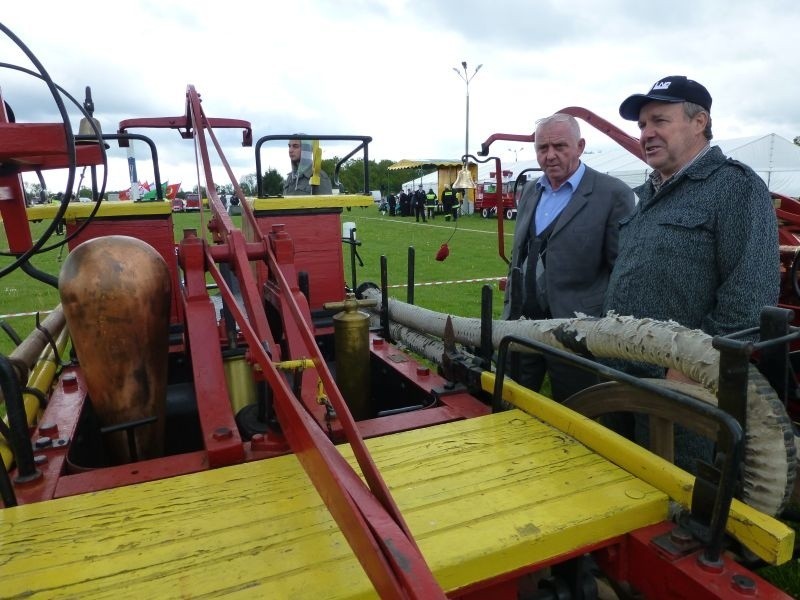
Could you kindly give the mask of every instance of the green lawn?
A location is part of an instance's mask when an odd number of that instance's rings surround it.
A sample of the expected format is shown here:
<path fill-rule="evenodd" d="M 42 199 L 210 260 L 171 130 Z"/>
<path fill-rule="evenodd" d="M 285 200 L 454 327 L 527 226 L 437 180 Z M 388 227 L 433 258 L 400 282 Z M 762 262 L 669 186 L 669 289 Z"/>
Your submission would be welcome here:
<path fill-rule="evenodd" d="M 415 280 L 414 303 L 437 311 L 477 318 L 480 314 L 481 287 L 491 285 L 495 291 L 493 298 L 494 313 L 498 316 L 502 305 L 502 296 L 495 279 L 506 276 L 507 266 L 498 253 L 497 221 L 493 219 L 483 219 L 477 215 L 463 216 L 456 222 L 447 222 L 440 215 L 424 224 L 415 222 L 414 218 L 383 216 L 373 208 L 353 210 L 342 215 L 343 222 L 355 222 L 357 238 L 362 244 L 357 250 L 365 265 L 357 271 L 357 283 L 367 281 L 380 284 L 380 256 L 385 255 L 387 259 L 388 280 L 391 296 L 405 301 L 407 297 L 407 282 L 409 247 L 413 247 L 415 256 L 414 269 Z M 504 221 L 506 255 L 510 255 L 515 221 Z M 449 239 L 449 256 L 443 261 L 435 261 L 437 250 Z M 345 247 L 345 272 L 348 282 L 352 282 L 349 247 Z M 488 281 L 463 282 L 472 279 Z"/>
<path fill-rule="evenodd" d="M 483 219 L 476 215 L 461 217 L 457 223 L 447 222 L 440 216 L 426 224 L 416 223 L 413 218 L 389 217 L 372 208 L 356 208 L 342 213 L 342 222 L 355 222 L 357 237 L 362 245 L 356 248 L 365 265 L 357 270 L 357 282 L 370 281 L 380 284 L 380 255 L 387 255 L 389 283 L 392 287 L 389 294 L 405 301 L 408 258 L 408 247 L 413 246 L 415 253 L 415 282 L 424 283 L 503 277 L 506 272 L 506 263 L 498 256 L 497 247 L 496 221 Z M 35 316 L 15 316 L 20 313 L 51 310 L 58 302 L 57 290 L 30 277 L 18 269 L 0 280 L 0 315 L 7 315 L 3 319 L 23 336 L 33 328 Z M 497 284 L 495 281 L 415 286 L 415 303 L 439 311 L 466 316 L 479 316 L 481 287 L 490 284 L 497 292 Z M 55 249 L 32 259 L 32 264 L 42 271 L 56 276 L 67 253 L 66 249 Z M 200 227 L 200 213 L 174 214 L 174 229 L 178 240 L 185 228 Z M 449 239 L 450 256 L 443 262 L 434 260 L 437 249 Z M 352 282 L 349 246 L 343 246 L 346 279 Z M 0 352 L 7 354 L 13 349 L 13 344 L 4 334 L 0 334 Z M 514 222 L 505 221 L 507 245 L 510 251 Z M 32 234 L 36 239 L 44 230 L 47 223 L 31 223 Z M 495 314 L 499 314 L 503 296 L 498 292 L 494 296 Z M 0 226 L 0 248 L 7 249 L 6 233 Z M 11 264 L 11 257 L 0 256 L 0 267 Z M 64 239 L 55 235 L 50 243 Z"/>

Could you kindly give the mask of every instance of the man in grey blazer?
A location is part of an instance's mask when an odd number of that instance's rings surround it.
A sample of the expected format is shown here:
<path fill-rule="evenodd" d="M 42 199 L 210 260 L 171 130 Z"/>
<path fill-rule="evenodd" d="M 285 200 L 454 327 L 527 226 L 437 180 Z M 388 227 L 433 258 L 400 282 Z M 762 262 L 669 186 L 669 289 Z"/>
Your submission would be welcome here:
<path fill-rule="evenodd" d="M 503 312 L 503 319 L 540 319 L 573 317 L 577 312 L 600 317 L 606 289 L 617 254 L 619 221 L 634 209 L 634 195 L 630 187 L 617 179 L 589 168 L 579 160 L 585 146 L 577 121 L 569 115 L 555 114 L 538 122 L 535 134 L 537 160 L 544 173 L 539 179 L 526 185 L 520 200 Z M 559 402 L 598 381 L 594 375 L 551 358 L 529 353 L 513 353 L 511 373 L 520 384 L 539 391 L 546 372 L 550 373 L 553 396 Z M 521 275 L 522 298 L 514 298 L 511 293 L 515 272 Z"/>

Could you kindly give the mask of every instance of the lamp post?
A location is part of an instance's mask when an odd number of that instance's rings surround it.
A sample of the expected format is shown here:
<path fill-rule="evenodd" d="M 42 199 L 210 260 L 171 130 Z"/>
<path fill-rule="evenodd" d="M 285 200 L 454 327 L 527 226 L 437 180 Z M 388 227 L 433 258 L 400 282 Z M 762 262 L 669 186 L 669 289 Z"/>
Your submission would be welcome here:
<path fill-rule="evenodd" d="M 518 152 L 524 150 L 524 146 L 519 148 L 508 148 L 507 151 L 512 152 L 514 153 L 515 157 L 515 163 L 518 162 Z"/>
<path fill-rule="evenodd" d="M 469 160 L 465 157 L 469 154 L 469 84 L 481 68 L 483 64 L 479 64 L 475 69 L 471 75 L 469 75 L 466 61 L 462 61 L 461 65 L 463 69 L 463 74 L 457 67 L 453 67 L 453 69 L 459 77 L 465 82 L 466 88 L 465 132 L 465 141 L 464 164 L 462 170 L 462 174 L 466 172 L 468 175 L 467 165 Z M 462 175 L 460 174 L 457 181 L 461 181 Z M 471 187 L 474 187 L 474 182 Z"/>

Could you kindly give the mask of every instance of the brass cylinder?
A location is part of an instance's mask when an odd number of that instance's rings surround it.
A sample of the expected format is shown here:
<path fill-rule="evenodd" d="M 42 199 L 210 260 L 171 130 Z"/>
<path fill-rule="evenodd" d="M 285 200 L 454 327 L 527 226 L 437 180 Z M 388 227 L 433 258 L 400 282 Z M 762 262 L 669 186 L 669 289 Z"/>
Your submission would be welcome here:
<path fill-rule="evenodd" d="M 247 405 L 256 403 L 256 386 L 251 365 L 246 361 L 243 348 L 241 351 L 228 351 L 223 353 L 223 365 L 231 404 L 234 414 L 238 412 Z"/>
<path fill-rule="evenodd" d="M 369 327 L 370 318 L 368 314 L 358 309 L 360 303 L 349 293 L 343 304 L 344 309 L 333 317 L 334 327 L 336 382 L 355 420 L 367 419 L 375 416 L 374 411 L 370 405 L 371 384 L 370 375 Z"/>
<path fill-rule="evenodd" d="M 59 291 L 67 324 L 79 362 L 84 374 L 90 399 L 103 428 L 156 417 L 156 422 L 135 427 L 135 446 L 138 459 L 154 458 L 163 454 L 168 354 L 169 342 L 168 336 L 171 293 L 170 275 L 165 261 L 149 244 L 131 237 L 115 235 L 88 240 L 71 251 L 64 263 L 59 278 Z M 125 431 L 117 431 L 104 436 L 104 445 L 112 462 L 121 463 L 132 460 Z"/>

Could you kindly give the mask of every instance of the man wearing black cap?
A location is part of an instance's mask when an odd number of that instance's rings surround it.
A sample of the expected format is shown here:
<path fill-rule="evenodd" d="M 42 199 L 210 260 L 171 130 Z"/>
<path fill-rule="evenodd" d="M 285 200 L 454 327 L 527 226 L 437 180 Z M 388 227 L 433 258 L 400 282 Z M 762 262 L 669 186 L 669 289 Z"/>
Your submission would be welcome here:
<path fill-rule="evenodd" d="M 631 95 L 620 106 L 621 117 L 638 122 L 641 133 L 640 144 L 644 160 L 654 169 L 646 183 L 634 190 L 640 200 L 633 213 L 621 221 L 618 257 L 607 288 L 604 310 L 641 318 L 673 320 L 686 327 L 703 330 L 710 335 L 726 334 L 758 325 L 761 308 L 777 304 L 779 289 L 779 250 L 776 218 L 768 189 L 758 175 L 746 165 L 726 158 L 718 147 L 708 145 L 712 137 L 710 111 L 712 100 L 706 87 L 683 76 L 668 76 L 655 83 L 648 93 Z M 636 375 L 659 375 L 643 368 Z M 669 372 L 667 378 L 683 378 L 677 373 Z"/>

